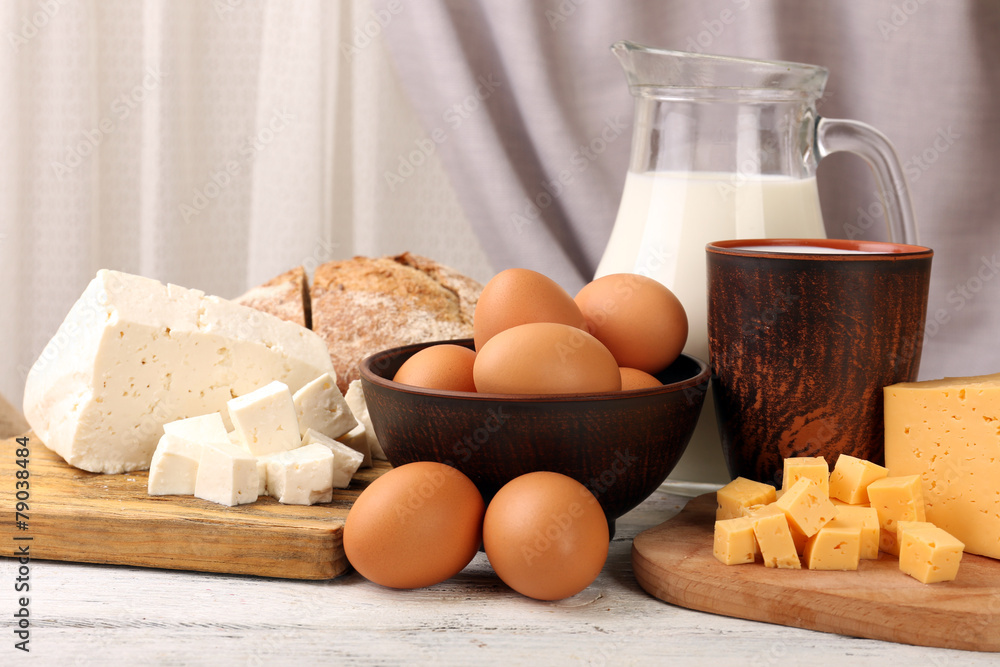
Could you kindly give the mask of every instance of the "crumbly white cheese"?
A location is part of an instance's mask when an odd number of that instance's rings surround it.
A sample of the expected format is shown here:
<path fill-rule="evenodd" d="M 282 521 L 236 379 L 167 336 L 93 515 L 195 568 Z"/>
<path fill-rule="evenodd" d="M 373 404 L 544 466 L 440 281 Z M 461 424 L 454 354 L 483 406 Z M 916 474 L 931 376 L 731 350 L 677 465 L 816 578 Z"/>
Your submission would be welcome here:
<path fill-rule="evenodd" d="M 364 425 L 366 438 L 370 449 L 371 457 L 375 459 L 386 460 L 386 457 L 378 440 L 372 425 L 360 380 L 354 380 L 349 384 L 345 399 L 357 421 Z"/>
<path fill-rule="evenodd" d="M 101 270 L 85 290 L 27 375 L 24 403 L 25 417 L 41 441 L 72 465 L 93 472 L 117 473 L 148 468 L 164 422 L 224 410 L 227 401 L 276 379 L 285 382 L 293 392 L 316 377 L 333 371 L 326 343 L 312 331 L 271 315 L 193 290 L 119 272 Z"/>
<path fill-rule="evenodd" d="M 241 448 L 227 443 L 210 443 L 204 444 L 199 464 L 194 493 L 196 497 L 229 506 L 251 503 L 257 500 L 259 484 L 257 469 L 257 461 L 247 452 Z"/>
<path fill-rule="evenodd" d="M 151 463 L 148 481 L 148 495 L 190 495 L 194 494 L 203 446 L 199 442 L 189 440 L 168 432 L 161 437 L 154 452 Z"/>
<path fill-rule="evenodd" d="M 295 504 L 308 505 L 332 501 L 334 454 L 326 447 L 320 444 L 314 443 L 294 450 L 273 454 L 266 457 L 268 494 L 284 504 Z"/>
<path fill-rule="evenodd" d="M 348 488 L 353 476 L 362 465 L 364 458 L 364 454 L 311 429 L 308 429 L 303 438 L 303 445 L 318 444 L 329 448 L 333 455 L 333 475 L 332 484 L 333 488 Z"/>
<path fill-rule="evenodd" d="M 347 433 L 357 426 L 357 422 L 331 374 L 323 374 L 296 391 L 293 397 L 300 433 L 304 437 L 307 430 L 311 429 L 330 438 L 337 438 Z"/>
<path fill-rule="evenodd" d="M 287 385 L 279 381 L 274 381 L 243 396 L 231 399 L 227 404 L 229 413 L 235 429 L 249 452 L 255 456 L 263 456 L 297 448 L 302 444 L 292 396 Z"/>

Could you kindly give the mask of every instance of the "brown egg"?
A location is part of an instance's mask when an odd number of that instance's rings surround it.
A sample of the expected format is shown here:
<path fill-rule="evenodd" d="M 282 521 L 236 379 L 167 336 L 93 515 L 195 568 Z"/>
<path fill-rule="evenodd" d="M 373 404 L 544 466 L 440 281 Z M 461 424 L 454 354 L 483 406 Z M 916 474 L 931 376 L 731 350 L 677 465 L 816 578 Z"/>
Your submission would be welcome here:
<path fill-rule="evenodd" d="M 603 567 L 608 555 L 609 531 L 606 517 L 598 501 L 585 486 L 570 477 L 554 472 L 532 472 L 513 479 L 499 490 L 487 508 L 483 528 L 484 549 L 495 572 L 506 584 L 523 595 L 541 600 L 556 600 L 566 598 L 582 591 L 594 581 Z"/>
<path fill-rule="evenodd" d="M 489 340 L 477 354 L 473 370 L 477 391 L 484 393 L 513 394 L 550 394 L 618 391 L 621 387 L 621 378 L 615 358 L 598 340 L 585 331 L 565 324 L 549 323 L 531 323 L 521 325 L 499 332 Z"/>
<path fill-rule="evenodd" d="M 477 354 L 471 349 L 463 346 L 451 344 L 438 344 L 420 350 L 403 363 L 392 379 L 396 382 L 425 388 L 455 391 L 474 392 L 473 365 Z"/>
<path fill-rule="evenodd" d="M 593 281 L 582 288 L 574 299 L 587 321 L 589 331 L 611 351 L 620 365 L 654 374 L 664 369 L 676 359 L 684 348 L 688 333 L 688 321 L 682 304 L 670 290 L 655 280 L 636 274 L 610 274 Z"/>
<path fill-rule="evenodd" d="M 637 369 L 626 367 L 620 367 L 620 372 L 623 391 L 645 388 L 659 387 L 663 384 L 653 376 L 648 373 Z"/>
<path fill-rule="evenodd" d="M 343 544 L 348 561 L 364 577 L 381 585 L 394 588 L 415 588 L 433 585 L 454 576 L 468 564 L 477 552 L 481 543 L 481 529 L 485 506 L 479 491 L 469 478 L 452 467 L 437 462 L 414 462 L 390 470 L 370 484 L 354 502 L 343 528 Z"/>
<path fill-rule="evenodd" d="M 501 331 L 523 324 L 537 322 L 549 322 L 560 323 L 586 330 L 586 322 L 574 300 L 564 289 L 551 279 L 537 272 L 521 268 L 511 268 L 496 274 L 485 286 L 477 303 L 474 316 L 474 338 L 476 351 L 480 350 L 489 339 Z"/>

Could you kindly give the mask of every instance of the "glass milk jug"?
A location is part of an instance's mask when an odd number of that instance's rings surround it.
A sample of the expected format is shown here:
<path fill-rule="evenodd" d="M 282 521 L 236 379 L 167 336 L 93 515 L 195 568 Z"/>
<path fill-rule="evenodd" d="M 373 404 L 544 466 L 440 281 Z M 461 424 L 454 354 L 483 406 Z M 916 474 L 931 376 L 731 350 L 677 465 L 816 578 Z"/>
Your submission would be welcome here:
<path fill-rule="evenodd" d="M 859 154 L 872 166 L 881 190 L 891 241 L 916 243 L 916 230 L 902 169 L 889 141 L 875 129 L 860 122 L 819 117 L 815 108 L 826 82 L 828 70 L 814 65 L 760 61 L 653 49 L 622 40 L 611 47 L 625 71 L 635 105 L 631 155 L 619 212 L 595 277 L 623 271 L 651 276 L 673 290 L 685 307 L 690 322 L 686 353 L 708 361 L 705 245 L 713 241 L 741 238 L 825 238 L 815 175 L 817 162 L 829 153 L 846 150 Z M 728 482 L 715 421 L 713 400 L 708 396 L 694 437 L 671 479 L 698 482 Z"/>

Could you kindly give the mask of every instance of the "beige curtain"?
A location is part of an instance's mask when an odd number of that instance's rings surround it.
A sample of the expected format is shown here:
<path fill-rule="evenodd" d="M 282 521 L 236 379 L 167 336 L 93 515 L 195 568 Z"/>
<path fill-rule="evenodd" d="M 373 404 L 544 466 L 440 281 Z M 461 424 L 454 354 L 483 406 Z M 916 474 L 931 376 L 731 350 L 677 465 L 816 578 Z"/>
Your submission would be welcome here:
<path fill-rule="evenodd" d="M 420 151 L 424 134 L 386 56 L 382 32 L 397 14 L 373 8 L 367 0 L 6 0 L 0 8 L 0 216 L 0 342 L 0 393 L 19 406 L 26 371 L 98 268 L 115 268 L 230 297 L 298 264 L 310 269 L 329 259 L 410 251 L 428 255 L 484 280 L 492 272 L 433 151 Z M 414 163 L 403 182 L 387 182 L 386 174 L 397 172 L 401 160 Z"/>

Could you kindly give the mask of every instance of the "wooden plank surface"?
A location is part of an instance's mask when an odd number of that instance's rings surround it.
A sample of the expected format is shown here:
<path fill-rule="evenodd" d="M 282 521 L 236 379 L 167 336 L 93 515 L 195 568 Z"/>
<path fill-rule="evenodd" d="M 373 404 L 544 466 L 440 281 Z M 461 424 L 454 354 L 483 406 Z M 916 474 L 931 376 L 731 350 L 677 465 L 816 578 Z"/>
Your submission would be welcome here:
<path fill-rule="evenodd" d="M 983 651 L 1000 651 L 1000 562 L 965 553 L 956 581 L 925 585 L 899 571 L 897 558 L 881 553 L 878 561 L 864 560 L 856 573 L 768 569 L 760 563 L 726 566 L 713 557 L 715 494 L 706 494 L 691 500 L 683 511 L 671 519 L 636 536 L 632 548 L 632 566 L 639 584 L 654 597 L 683 607 L 723 615 L 852 636 L 927 646 Z"/>
<path fill-rule="evenodd" d="M 187 496 L 147 496 L 147 472 L 107 475 L 91 473 L 71 467 L 29 433 L 27 530 L 19 530 L 14 518 L 17 463 L 15 439 L 0 441 L 0 506 L 7 519 L 0 521 L 0 540 L 11 545 L 16 537 L 31 545 L 31 558 L 315 580 L 335 578 L 349 569 L 342 545 L 342 524 L 357 495 L 372 481 L 390 468 L 385 461 L 357 473 L 349 489 L 334 490 L 334 502 L 310 506 L 284 505 L 266 496 L 251 504 L 229 507 Z"/>

